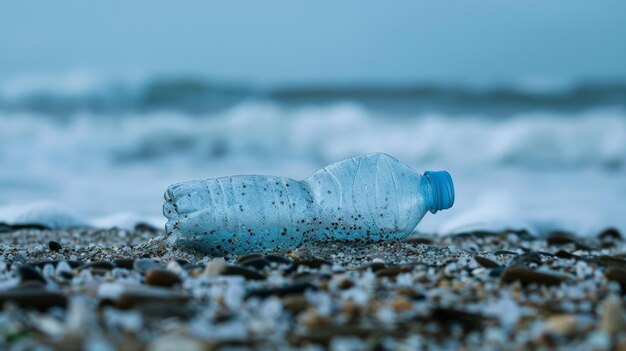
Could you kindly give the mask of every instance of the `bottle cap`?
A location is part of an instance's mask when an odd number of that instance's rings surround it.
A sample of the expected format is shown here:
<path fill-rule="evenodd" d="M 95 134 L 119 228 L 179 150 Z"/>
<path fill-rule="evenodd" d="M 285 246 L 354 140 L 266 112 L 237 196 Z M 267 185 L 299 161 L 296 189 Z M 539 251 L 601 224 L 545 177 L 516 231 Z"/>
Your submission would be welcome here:
<path fill-rule="evenodd" d="M 433 202 L 433 206 L 430 210 L 433 214 L 440 210 L 448 209 L 453 206 L 455 197 L 453 181 L 450 175 L 447 171 L 428 171 L 423 174 L 429 181 L 431 185 Z"/>

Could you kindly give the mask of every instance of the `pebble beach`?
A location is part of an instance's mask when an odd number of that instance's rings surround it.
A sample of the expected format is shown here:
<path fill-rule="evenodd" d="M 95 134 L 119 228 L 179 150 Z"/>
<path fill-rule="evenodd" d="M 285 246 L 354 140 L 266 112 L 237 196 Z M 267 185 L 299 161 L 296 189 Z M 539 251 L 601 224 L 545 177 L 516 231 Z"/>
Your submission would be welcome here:
<path fill-rule="evenodd" d="M 339 242 L 307 243 L 296 250 L 252 253 L 244 256 L 212 257 L 173 248 L 163 230 L 140 224 L 133 230 L 111 229 L 82 229 L 52 230 L 35 226 L 1 226 L 0 263 L 0 349 L 14 350 L 328 350 L 455 350 L 462 349 L 517 350 L 531 349 L 626 350 L 626 326 L 622 293 L 626 286 L 626 243 L 619 231 L 610 228 L 584 240 L 569 232 L 554 231 L 539 239 L 523 231 L 486 232 L 481 231 L 442 236 L 415 233 L 403 240 L 364 244 L 351 244 Z"/>

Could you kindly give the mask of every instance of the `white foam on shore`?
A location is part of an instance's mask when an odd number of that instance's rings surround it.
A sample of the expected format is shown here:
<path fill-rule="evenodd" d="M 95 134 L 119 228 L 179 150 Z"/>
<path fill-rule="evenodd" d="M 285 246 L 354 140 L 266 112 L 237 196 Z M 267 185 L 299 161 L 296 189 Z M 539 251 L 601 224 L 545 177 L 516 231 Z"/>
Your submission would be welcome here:
<path fill-rule="evenodd" d="M 44 116 L 21 113 L 0 115 L 0 206 L 15 205 L 0 211 L 0 221 L 15 223 L 36 220 L 59 227 L 81 224 L 130 228 L 138 221 L 161 226 L 165 221 L 161 216 L 162 194 L 168 185 L 176 182 L 234 174 L 269 174 L 303 178 L 326 164 L 362 153 L 377 151 L 389 153 L 419 171 L 445 169 L 452 174 L 457 190 L 454 209 L 427 216 L 417 230 L 448 233 L 466 230 L 517 227 L 539 233 L 555 228 L 569 229 L 590 236 L 612 225 L 626 232 L 626 173 L 626 116 L 623 111 L 609 109 L 580 112 L 575 114 L 529 113 L 499 119 L 470 116 L 427 115 L 413 116 L 391 116 L 373 113 L 355 104 L 341 104 L 325 107 L 286 108 L 271 104 L 248 103 L 214 115 L 196 116 L 165 112 L 109 118 L 87 115 L 60 121 Z M 52 198 L 82 213 L 83 217 L 47 208 L 40 212 L 20 205 Z"/>
<path fill-rule="evenodd" d="M 44 201 L 31 203 L 24 205 L 11 205 L 0 208 L 0 222 L 16 225 L 30 225 L 34 224 L 41 225 L 54 229 L 82 227 L 89 226 L 88 222 L 74 211 L 60 204 L 50 201 Z"/>

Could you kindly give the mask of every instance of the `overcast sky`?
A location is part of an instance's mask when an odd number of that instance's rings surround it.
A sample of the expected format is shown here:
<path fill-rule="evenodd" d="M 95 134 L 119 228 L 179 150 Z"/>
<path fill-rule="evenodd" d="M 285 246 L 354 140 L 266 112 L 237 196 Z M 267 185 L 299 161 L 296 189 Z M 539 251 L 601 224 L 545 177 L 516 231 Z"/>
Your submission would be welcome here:
<path fill-rule="evenodd" d="M 26 74 L 62 73 L 78 69 L 96 72 L 106 76 L 122 76 L 155 73 L 183 73 L 261 83 L 328 81 L 336 82 L 369 81 L 399 82 L 427 80 L 485 82 L 531 79 L 564 80 L 613 78 L 626 79 L 626 1 L 445 1 L 309 1 L 229 1 L 217 3 L 205 1 L 132 2 L 124 1 L 91 2 L 11 1 L 0 4 L 0 78 Z"/>

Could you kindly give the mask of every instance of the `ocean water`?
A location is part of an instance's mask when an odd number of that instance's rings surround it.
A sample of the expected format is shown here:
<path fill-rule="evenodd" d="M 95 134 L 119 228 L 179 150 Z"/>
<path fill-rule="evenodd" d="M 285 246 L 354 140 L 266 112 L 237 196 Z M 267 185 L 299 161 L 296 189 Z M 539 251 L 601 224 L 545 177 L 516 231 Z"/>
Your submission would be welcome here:
<path fill-rule="evenodd" d="M 236 174 L 266 174 L 302 179 L 327 164 L 366 152 L 386 152 L 419 171 L 449 170 L 456 185 L 456 201 L 453 209 L 426 216 L 417 231 L 444 234 L 480 229 L 526 229 L 538 235 L 554 229 L 570 230 L 582 235 L 594 235 L 604 228 L 615 227 L 626 233 L 626 87 L 618 84 L 586 84 L 547 89 L 520 87 L 454 87 L 437 85 L 390 87 L 329 87 L 254 88 L 210 83 L 200 80 L 172 79 L 130 84 L 74 82 L 64 86 L 18 81 L 0 87 L 0 223 L 40 223 L 56 227 L 82 225 L 131 227 L 139 221 L 161 226 L 166 222 L 161 213 L 162 194 L 170 183 Z"/>

